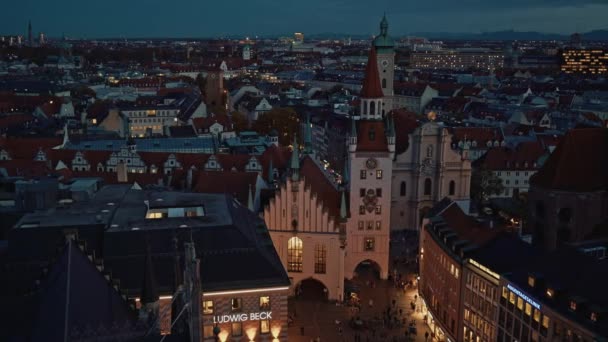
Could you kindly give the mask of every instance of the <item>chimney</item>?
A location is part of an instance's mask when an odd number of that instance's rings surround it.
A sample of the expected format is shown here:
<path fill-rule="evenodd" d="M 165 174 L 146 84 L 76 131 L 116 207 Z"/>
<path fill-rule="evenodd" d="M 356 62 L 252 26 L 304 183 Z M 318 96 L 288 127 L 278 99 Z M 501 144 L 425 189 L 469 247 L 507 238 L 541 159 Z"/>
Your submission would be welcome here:
<path fill-rule="evenodd" d="M 121 162 L 117 164 L 116 171 L 117 175 L 117 179 L 119 183 L 127 183 L 128 181 L 128 171 L 127 167 L 124 162 Z"/>

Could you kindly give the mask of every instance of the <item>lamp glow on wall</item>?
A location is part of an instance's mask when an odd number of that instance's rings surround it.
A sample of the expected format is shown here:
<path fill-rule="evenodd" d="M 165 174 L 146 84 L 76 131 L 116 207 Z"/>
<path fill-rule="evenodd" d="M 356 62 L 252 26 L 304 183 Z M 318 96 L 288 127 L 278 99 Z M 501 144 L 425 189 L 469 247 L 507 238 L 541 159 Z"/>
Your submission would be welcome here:
<path fill-rule="evenodd" d="M 258 330 L 254 327 L 253 327 L 246 329 L 246 334 L 250 341 L 253 341 L 255 338 L 257 331 Z"/>
<path fill-rule="evenodd" d="M 274 338 L 274 339 L 278 341 L 278 338 L 280 334 L 281 328 L 281 326 L 280 325 L 276 325 L 271 328 L 271 333 Z"/>
<path fill-rule="evenodd" d="M 224 330 L 222 330 L 218 335 L 219 338 L 221 342 L 226 342 L 229 335 L 228 331 Z"/>

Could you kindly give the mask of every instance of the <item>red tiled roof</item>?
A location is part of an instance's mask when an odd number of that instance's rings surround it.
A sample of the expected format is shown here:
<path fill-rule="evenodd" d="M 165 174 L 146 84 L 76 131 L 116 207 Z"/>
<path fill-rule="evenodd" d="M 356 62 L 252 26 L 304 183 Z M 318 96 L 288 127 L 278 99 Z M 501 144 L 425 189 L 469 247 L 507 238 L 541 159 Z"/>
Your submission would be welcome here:
<path fill-rule="evenodd" d="M 45 103 L 39 107 L 44 114 L 49 118 L 56 114 L 58 114 L 60 111 L 61 106 L 61 102 L 57 100 L 52 100 Z"/>
<path fill-rule="evenodd" d="M 482 163 L 490 170 L 536 170 L 538 167 L 536 163 L 541 156 L 547 152 L 539 141 L 533 141 L 529 142 L 522 142 L 514 149 L 503 147 L 490 148 L 483 158 Z"/>
<path fill-rule="evenodd" d="M 396 155 L 398 155 L 406 151 L 409 145 L 409 135 L 420 125 L 416 119 L 416 114 L 403 109 L 398 109 L 391 112 L 393 116 L 394 123 L 396 136 L 396 145 L 395 149 Z"/>
<path fill-rule="evenodd" d="M 451 228 L 460 237 L 478 245 L 481 245 L 492 239 L 501 232 L 501 229 L 490 229 L 478 222 L 470 216 L 466 215 L 456 203 L 451 203 L 440 215 L 444 220 L 449 228 Z"/>
<path fill-rule="evenodd" d="M 301 163 L 300 175 L 302 176 L 305 182 L 306 186 L 310 188 L 312 193 L 316 194 L 318 199 L 322 200 L 322 206 L 328 211 L 329 216 L 333 217 L 335 221 L 339 221 L 341 198 L 340 191 L 333 186 L 330 180 L 325 176 L 323 172 L 313 160 L 308 156 L 306 156 Z"/>
<path fill-rule="evenodd" d="M 202 118 L 195 118 L 191 121 L 193 121 L 193 125 L 197 132 L 200 130 L 204 130 L 207 129 L 216 122 L 220 124 L 229 130 L 231 125 L 231 121 L 229 115 L 209 115 L 208 117 Z"/>
<path fill-rule="evenodd" d="M 357 151 L 388 151 L 388 146 L 383 121 L 375 121 L 359 120 L 357 127 Z"/>
<path fill-rule="evenodd" d="M 199 171 L 194 188 L 194 192 L 209 193 L 224 193 L 232 195 L 240 202 L 246 205 L 248 198 L 249 186 L 251 185 L 253 192 L 256 188 L 256 183 L 258 175 L 257 172 L 236 172 L 224 169 L 226 171 Z"/>
<path fill-rule="evenodd" d="M 26 178 L 35 177 L 39 177 L 47 175 L 52 171 L 49 168 L 47 163 L 43 161 L 35 161 L 32 159 L 21 159 L 19 160 L 6 160 L 0 161 L 0 168 L 4 168 L 9 176 L 21 176 Z"/>
<path fill-rule="evenodd" d="M 479 146 L 486 146 L 487 141 L 494 141 L 496 140 L 501 141 L 505 140 L 499 128 L 489 127 L 456 127 L 452 129 L 452 140 L 456 142 L 462 141 L 466 139 L 468 141 L 476 141 Z"/>
<path fill-rule="evenodd" d="M 375 48 L 371 47 L 368 57 L 368 60 L 365 72 L 365 77 L 363 81 L 363 86 L 361 92 L 361 98 L 380 98 L 384 97 L 384 96 L 380 82 L 379 72 L 378 71 L 377 58 Z"/>
<path fill-rule="evenodd" d="M 562 140 L 543 166 L 531 179 L 531 184 L 542 188 L 568 191 L 581 192 L 608 190 L 608 128 L 580 128 L 570 130 Z"/>
<path fill-rule="evenodd" d="M 0 149 L 5 149 L 12 159 L 33 159 L 41 148 L 45 152 L 46 151 L 62 143 L 62 138 L 57 137 L 47 138 L 14 138 L 11 137 L 7 138 L 0 138 Z"/>

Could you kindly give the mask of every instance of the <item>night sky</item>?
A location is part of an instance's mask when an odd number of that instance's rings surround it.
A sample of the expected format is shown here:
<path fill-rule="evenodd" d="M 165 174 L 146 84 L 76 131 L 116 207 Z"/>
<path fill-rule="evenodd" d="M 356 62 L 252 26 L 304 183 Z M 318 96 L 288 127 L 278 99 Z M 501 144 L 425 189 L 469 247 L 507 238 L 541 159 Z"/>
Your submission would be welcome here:
<path fill-rule="evenodd" d="M 34 34 L 42 31 L 51 36 L 60 37 L 64 32 L 67 36 L 82 38 L 111 37 L 209 37 L 225 35 L 244 35 L 248 36 L 286 34 L 301 31 L 306 34 L 323 33 L 374 34 L 378 31 L 378 23 L 383 13 L 387 13 L 390 25 L 390 33 L 397 36 L 415 32 L 475 32 L 509 30 L 549 32 L 566 34 L 608 28 L 608 0 L 364 0 L 174 0 L 170 1 L 152 0 L 141 1 L 133 0 L 16 0 L 4 5 L 0 15 L 0 34 L 25 34 L 28 20 L 32 20 Z"/>

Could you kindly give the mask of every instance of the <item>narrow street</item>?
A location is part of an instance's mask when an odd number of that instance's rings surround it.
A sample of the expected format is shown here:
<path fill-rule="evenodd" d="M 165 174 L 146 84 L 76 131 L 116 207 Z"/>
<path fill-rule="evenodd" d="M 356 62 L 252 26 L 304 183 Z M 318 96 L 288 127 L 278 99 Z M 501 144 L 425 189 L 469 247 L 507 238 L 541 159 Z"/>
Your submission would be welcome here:
<path fill-rule="evenodd" d="M 310 342 L 318 338 L 322 341 L 366 342 L 371 341 L 425 341 L 425 333 L 429 331 L 423 321 L 424 314 L 412 309 L 412 302 L 420 308 L 420 301 L 417 297 L 417 288 L 408 287 L 405 291 L 401 288 L 397 288 L 392 280 L 379 280 L 372 265 L 365 265 L 357 268 L 357 276 L 352 279 L 352 284 L 359 288 L 360 312 L 353 306 L 347 306 L 325 301 L 321 297 L 315 298 L 308 296 L 297 298 L 291 298 L 289 302 L 289 311 L 294 319 L 289 329 L 289 340 L 299 342 Z M 391 247 L 391 266 L 395 266 L 396 273 L 400 273 L 405 281 L 415 280 L 414 263 L 392 263 L 397 258 L 404 258 L 409 251 L 410 258 L 415 261 L 415 237 L 411 235 L 403 241 L 403 235 L 393 236 Z M 407 328 L 412 320 L 416 329 L 416 334 L 406 334 Z M 362 326 L 354 327 L 353 321 L 363 322 Z M 390 309 L 389 318 L 390 322 L 386 320 L 386 309 Z"/>

